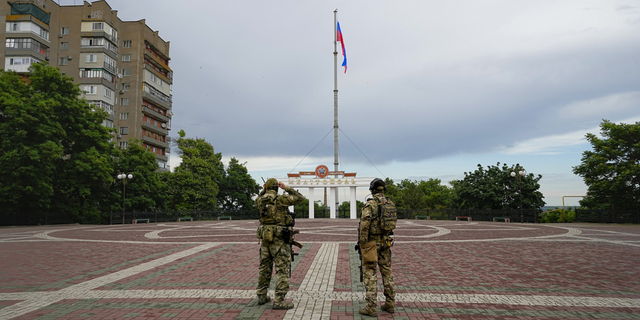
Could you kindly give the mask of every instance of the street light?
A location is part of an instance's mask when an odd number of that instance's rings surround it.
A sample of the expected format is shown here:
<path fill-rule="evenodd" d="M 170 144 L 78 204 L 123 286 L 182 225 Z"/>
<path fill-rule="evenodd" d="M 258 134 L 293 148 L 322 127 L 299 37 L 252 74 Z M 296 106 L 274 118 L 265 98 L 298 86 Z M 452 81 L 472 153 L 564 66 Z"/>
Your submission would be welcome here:
<path fill-rule="evenodd" d="M 116 176 L 119 180 L 123 180 L 123 206 L 122 204 L 123 210 L 123 219 L 122 223 L 124 226 L 125 222 L 125 208 L 126 188 L 126 183 L 127 179 L 131 179 L 134 177 L 132 173 L 124 174 L 126 173 L 120 173 Z"/>
<path fill-rule="evenodd" d="M 520 202 L 521 216 L 521 223 L 523 223 L 523 211 L 522 200 L 521 181 L 521 177 L 525 176 L 526 172 L 526 171 L 523 167 L 523 169 L 518 171 L 517 173 L 513 171 L 509 174 L 513 177 L 517 177 L 517 178 L 519 185 Z"/>

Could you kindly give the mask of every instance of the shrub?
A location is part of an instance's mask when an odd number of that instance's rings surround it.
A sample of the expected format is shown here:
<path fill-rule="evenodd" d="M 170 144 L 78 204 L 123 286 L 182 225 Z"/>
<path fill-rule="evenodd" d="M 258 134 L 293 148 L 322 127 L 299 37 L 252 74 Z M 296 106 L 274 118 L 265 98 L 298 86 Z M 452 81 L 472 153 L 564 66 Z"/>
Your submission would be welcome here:
<path fill-rule="evenodd" d="M 562 223 L 562 210 L 557 210 L 561 208 L 556 207 L 555 209 L 545 212 L 540 213 L 540 217 L 539 221 L 542 223 Z M 575 212 L 573 207 L 566 207 L 564 210 L 564 223 L 570 223 L 575 222 Z"/>

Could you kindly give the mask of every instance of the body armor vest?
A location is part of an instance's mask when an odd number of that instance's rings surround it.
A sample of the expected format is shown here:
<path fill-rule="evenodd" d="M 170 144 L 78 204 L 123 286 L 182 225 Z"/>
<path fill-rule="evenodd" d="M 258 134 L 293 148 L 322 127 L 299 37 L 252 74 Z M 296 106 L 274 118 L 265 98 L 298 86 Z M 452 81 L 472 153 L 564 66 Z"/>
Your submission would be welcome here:
<path fill-rule="evenodd" d="M 286 206 L 278 206 L 277 203 L 278 196 L 271 193 L 269 193 L 262 196 L 259 200 L 259 205 L 261 213 L 260 223 L 266 225 L 293 226 L 293 219 Z"/>

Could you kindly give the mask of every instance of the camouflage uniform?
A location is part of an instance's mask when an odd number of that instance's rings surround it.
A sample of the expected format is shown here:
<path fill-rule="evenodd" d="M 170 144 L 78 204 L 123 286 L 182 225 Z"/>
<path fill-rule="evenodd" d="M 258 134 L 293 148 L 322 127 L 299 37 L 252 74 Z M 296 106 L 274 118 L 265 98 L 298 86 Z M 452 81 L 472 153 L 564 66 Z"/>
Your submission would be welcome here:
<path fill-rule="evenodd" d="M 359 228 L 359 244 L 361 247 L 368 242 L 375 240 L 377 248 L 378 263 L 384 287 L 385 303 L 382 310 L 393 312 L 395 305 L 395 293 L 391 263 L 390 236 L 381 232 L 379 223 L 378 214 L 378 202 L 375 198 L 385 199 L 384 193 L 376 190 L 373 195 L 373 199 L 369 199 L 363 208 Z M 375 313 L 377 296 L 377 275 L 375 262 L 364 264 L 363 270 L 364 285 L 366 289 L 366 311 Z"/>
<path fill-rule="evenodd" d="M 284 302 L 284 298 L 289 290 L 289 276 L 291 260 L 291 248 L 289 239 L 283 239 L 283 230 L 293 231 L 293 221 L 287 210 L 288 207 L 296 204 L 304 200 L 304 196 L 294 189 L 287 186 L 284 191 L 289 194 L 277 195 L 277 180 L 273 179 L 269 179 L 265 185 L 265 187 L 256 200 L 256 202 L 261 211 L 260 225 L 257 231 L 257 237 L 261 239 L 259 276 L 259 280 L 256 292 L 262 303 L 264 303 L 269 285 L 271 281 L 273 264 L 275 264 L 276 276 L 275 302 L 274 309 L 276 304 Z M 274 191 L 273 187 L 274 182 L 276 186 Z"/>

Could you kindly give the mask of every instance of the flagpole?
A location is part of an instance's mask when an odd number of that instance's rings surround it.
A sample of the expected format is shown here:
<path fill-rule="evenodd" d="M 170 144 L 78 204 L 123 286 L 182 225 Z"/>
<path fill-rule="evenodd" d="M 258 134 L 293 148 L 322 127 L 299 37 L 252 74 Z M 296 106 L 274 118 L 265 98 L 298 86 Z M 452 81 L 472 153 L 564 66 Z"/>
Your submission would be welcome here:
<path fill-rule="evenodd" d="M 338 8 L 334 12 L 334 73 L 334 138 L 334 171 L 338 172 L 339 168 L 338 155 L 338 96 L 337 71 L 337 57 L 338 53 L 337 48 L 337 16 Z M 339 215 L 338 206 L 338 193 L 336 187 L 335 192 L 335 210 Z M 335 178 L 340 178 L 336 173 Z"/>

